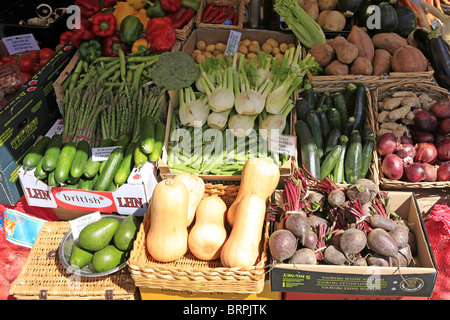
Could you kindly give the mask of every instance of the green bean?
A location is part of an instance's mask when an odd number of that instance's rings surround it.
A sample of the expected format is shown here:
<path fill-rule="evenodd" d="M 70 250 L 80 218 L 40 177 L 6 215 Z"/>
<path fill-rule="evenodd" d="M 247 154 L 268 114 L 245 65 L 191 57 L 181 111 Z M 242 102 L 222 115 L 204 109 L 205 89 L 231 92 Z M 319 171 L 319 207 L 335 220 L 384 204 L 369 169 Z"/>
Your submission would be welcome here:
<path fill-rule="evenodd" d="M 145 63 L 141 63 L 138 67 L 134 73 L 133 78 L 134 89 L 139 90 L 141 86 L 141 76 L 143 71 L 145 67 Z"/>
<path fill-rule="evenodd" d="M 119 59 L 120 65 L 121 77 L 122 81 L 126 82 L 126 73 L 127 75 L 126 68 L 126 60 L 125 53 L 121 50 L 119 50 Z"/>
<path fill-rule="evenodd" d="M 155 62 L 159 59 L 159 55 L 155 55 L 153 56 L 144 56 L 128 57 L 127 60 L 128 63 L 136 63 L 149 62 L 153 61 Z"/>
<path fill-rule="evenodd" d="M 117 57 L 111 57 L 103 56 L 101 57 L 100 57 L 93 61 L 92 64 L 95 64 L 101 62 L 108 62 L 113 61 L 117 59 Z"/>
<path fill-rule="evenodd" d="M 119 64 L 118 64 L 108 69 L 100 75 L 99 79 L 106 79 L 112 75 L 118 70 L 119 70 L 120 66 Z"/>

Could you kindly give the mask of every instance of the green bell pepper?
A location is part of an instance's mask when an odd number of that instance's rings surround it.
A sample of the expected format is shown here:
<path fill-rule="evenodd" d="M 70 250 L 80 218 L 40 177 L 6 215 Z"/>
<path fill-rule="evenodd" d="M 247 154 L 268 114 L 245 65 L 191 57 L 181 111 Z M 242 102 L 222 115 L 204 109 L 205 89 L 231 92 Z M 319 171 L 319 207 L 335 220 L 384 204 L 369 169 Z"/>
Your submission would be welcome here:
<path fill-rule="evenodd" d="M 143 31 L 144 27 L 142 23 L 138 17 L 130 15 L 127 15 L 122 21 L 120 27 L 120 38 L 123 43 L 127 44 L 131 44 L 138 39 L 141 32 Z"/>
<path fill-rule="evenodd" d="M 80 49 L 79 47 L 81 57 L 87 62 L 90 63 L 102 56 L 102 47 L 101 43 L 97 40 L 96 39 L 92 39 L 84 42 L 80 45 Z"/>
<path fill-rule="evenodd" d="M 146 3 L 147 3 L 146 10 L 147 16 L 150 18 L 163 17 L 167 15 L 167 13 L 162 7 L 160 0 L 157 0 L 153 2 L 147 1 L 142 1 Z"/>
<path fill-rule="evenodd" d="M 198 10 L 200 6 L 201 0 L 180 0 L 181 7 L 188 8 L 190 8 L 196 11 Z"/>

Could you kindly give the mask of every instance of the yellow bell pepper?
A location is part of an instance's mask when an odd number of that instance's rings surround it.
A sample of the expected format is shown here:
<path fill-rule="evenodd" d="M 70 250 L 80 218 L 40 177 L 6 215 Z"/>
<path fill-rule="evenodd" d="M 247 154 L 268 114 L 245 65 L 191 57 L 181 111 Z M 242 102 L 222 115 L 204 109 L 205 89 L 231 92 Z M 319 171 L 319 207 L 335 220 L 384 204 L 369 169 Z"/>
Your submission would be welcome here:
<path fill-rule="evenodd" d="M 141 13 L 143 12 L 139 11 L 133 15 L 137 17 L 138 17 L 144 26 L 144 29 L 146 29 L 148 24 L 149 19 L 150 19 L 147 15 L 146 13 Z"/>
<path fill-rule="evenodd" d="M 137 40 L 133 43 L 131 50 L 132 53 L 138 53 L 140 50 L 141 52 L 147 48 L 148 46 L 148 42 L 145 38 L 141 38 Z"/>
<path fill-rule="evenodd" d="M 116 24 L 119 28 L 122 21 L 126 16 L 130 15 L 134 15 L 137 11 L 126 2 L 118 2 L 115 8 L 113 13 L 116 18 Z"/>
<path fill-rule="evenodd" d="M 138 10 L 145 7 L 146 5 L 146 3 L 141 0 L 127 0 L 127 3 L 136 10 Z"/>

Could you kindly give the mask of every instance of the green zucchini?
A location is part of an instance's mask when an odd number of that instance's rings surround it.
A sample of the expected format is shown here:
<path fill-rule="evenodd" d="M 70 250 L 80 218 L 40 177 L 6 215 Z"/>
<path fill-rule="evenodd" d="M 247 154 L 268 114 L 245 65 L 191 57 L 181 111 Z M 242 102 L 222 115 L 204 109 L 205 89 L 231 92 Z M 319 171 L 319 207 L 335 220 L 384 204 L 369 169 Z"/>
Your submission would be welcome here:
<path fill-rule="evenodd" d="M 355 124 L 355 118 L 353 117 L 349 117 L 346 124 L 344 124 L 343 134 L 347 135 L 348 137 L 350 136 L 352 131 Z"/>
<path fill-rule="evenodd" d="M 154 147 L 155 139 L 155 122 L 152 116 L 146 115 L 148 116 L 144 116 L 141 120 L 140 129 L 140 147 L 143 152 L 149 156 L 152 152 Z"/>
<path fill-rule="evenodd" d="M 39 162 L 44 155 L 48 145 L 51 139 L 47 136 L 44 136 L 37 142 L 34 145 L 26 155 L 23 160 L 23 166 L 24 170 L 32 169 L 36 167 Z"/>
<path fill-rule="evenodd" d="M 356 91 L 357 87 L 354 83 L 349 83 L 344 90 L 343 93 L 344 98 L 347 105 L 349 105 L 353 104 L 354 100 L 354 95 Z"/>
<path fill-rule="evenodd" d="M 123 158 L 124 153 L 124 149 L 121 147 L 119 147 L 114 149 L 111 153 L 109 157 L 94 186 L 94 190 L 101 191 L 107 191 L 113 181 L 114 177 L 120 166 L 120 164 Z"/>
<path fill-rule="evenodd" d="M 114 177 L 114 181 L 117 186 L 120 186 L 126 182 L 131 172 L 134 165 L 134 152 L 137 146 L 137 142 L 131 142 L 127 147 L 125 153 L 118 170 L 115 175 Z"/>
<path fill-rule="evenodd" d="M 84 173 L 83 173 L 86 178 L 92 178 L 96 176 L 97 175 L 100 168 L 102 162 L 100 161 L 93 161 L 92 156 L 90 156 L 84 168 Z M 104 147 L 108 147 L 112 146 L 114 142 L 113 140 L 108 138 L 104 140 L 100 143 L 98 147 L 100 148 Z"/>
<path fill-rule="evenodd" d="M 165 133 L 166 127 L 164 123 L 162 121 L 158 120 L 156 124 L 155 140 L 154 147 L 152 152 L 149 156 L 149 160 L 153 162 L 154 162 L 158 161 L 161 156 L 162 150 L 164 143 Z"/>
<path fill-rule="evenodd" d="M 308 81 L 304 86 L 302 91 L 300 94 L 307 102 L 311 110 L 312 109 L 313 109 L 315 105 L 315 94 L 311 84 Z"/>
<path fill-rule="evenodd" d="M 324 152 L 324 138 L 322 134 L 321 125 L 321 124 L 318 113 L 314 110 L 311 110 L 308 114 L 305 122 L 306 122 L 315 142 L 317 149 L 318 154 L 320 159 L 323 156 Z"/>
<path fill-rule="evenodd" d="M 339 111 L 335 108 L 331 108 L 327 113 L 327 118 L 329 122 L 330 128 L 332 130 L 337 128 L 340 129 L 341 127 L 341 122 L 340 115 Z"/>
<path fill-rule="evenodd" d="M 365 112 L 367 101 L 365 92 L 366 88 L 364 84 L 360 83 L 357 87 L 355 98 L 355 102 L 352 116 L 355 118 L 355 123 L 353 129 L 355 130 L 359 130 L 364 127 L 365 119 Z"/>
<path fill-rule="evenodd" d="M 361 178 L 365 178 L 369 169 L 370 165 L 372 161 L 374 145 L 374 134 L 370 134 L 365 138 L 364 143 L 362 150 L 362 161 Z"/>
<path fill-rule="evenodd" d="M 318 114 L 320 122 L 322 132 L 322 136 L 323 136 L 325 140 L 331 130 L 330 125 L 327 118 L 325 111 L 319 111 Z"/>
<path fill-rule="evenodd" d="M 139 146 L 136 146 L 134 153 L 134 161 L 135 165 L 137 168 L 141 168 L 148 160 L 148 155 L 143 152 Z"/>
<path fill-rule="evenodd" d="M 41 158 L 41 159 L 38 163 L 35 169 L 35 170 L 34 174 L 37 179 L 42 180 L 46 179 L 48 175 L 48 172 L 43 169 L 43 164 L 44 158 Z"/>
<path fill-rule="evenodd" d="M 295 108 L 298 120 L 302 120 L 305 121 L 308 114 L 310 110 L 310 106 L 305 98 L 301 97 L 300 97 L 296 100 L 295 104 Z"/>
<path fill-rule="evenodd" d="M 89 158 L 90 146 L 89 142 L 85 140 L 81 140 L 77 143 L 77 147 L 74 159 L 70 168 L 70 174 L 72 177 L 77 179 L 81 177 L 84 171 L 85 166 Z"/>
<path fill-rule="evenodd" d="M 331 130 L 327 138 L 324 150 L 326 156 L 337 144 L 338 146 L 339 139 L 341 135 L 341 132 L 339 128 L 334 128 L 336 129 Z"/>
<path fill-rule="evenodd" d="M 338 110 L 340 117 L 341 124 L 342 126 L 346 124 L 348 119 L 348 114 L 347 105 L 344 96 L 341 92 L 338 92 L 334 97 L 334 107 Z"/>
<path fill-rule="evenodd" d="M 342 152 L 342 146 L 338 144 L 337 143 L 327 155 L 321 165 L 320 170 L 320 180 L 322 180 L 333 172 L 333 170 L 338 162 L 339 160 L 340 153 Z"/>
<path fill-rule="evenodd" d="M 61 134 L 54 134 L 51 139 L 48 145 L 45 153 L 43 157 L 42 167 L 45 171 L 49 172 L 53 171 L 56 167 L 63 143 L 63 138 Z"/>
<path fill-rule="evenodd" d="M 345 160 L 345 168 L 344 166 L 345 174 L 345 179 L 347 183 L 352 184 L 361 177 L 362 167 L 362 146 L 360 134 L 358 130 L 353 130 L 349 140 L 349 144 Z"/>
<path fill-rule="evenodd" d="M 339 139 L 339 145 L 343 147 L 339 156 L 339 159 L 335 166 L 333 170 L 333 174 L 334 182 L 338 184 L 345 183 L 345 178 L 344 169 L 346 152 L 348 145 L 349 140 L 347 136 L 345 135 L 341 135 Z"/>
<path fill-rule="evenodd" d="M 66 141 L 61 150 L 60 154 L 55 171 L 55 178 L 57 182 L 61 184 L 66 182 L 70 172 L 70 168 L 72 163 L 75 156 L 76 150 L 77 148 L 75 143 L 71 141 Z"/>
<path fill-rule="evenodd" d="M 317 102 L 317 106 L 316 106 L 315 110 L 318 110 L 324 108 L 326 110 L 328 106 L 327 105 L 327 100 L 330 95 L 330 92 L 328 91 L 324 91 L 320 96 Z"/>
<path fill-rule="evenodd" d="M 317 149 L 317 147 L 310 130 L 306 122 L 300 120 L 295 123 L 295 130 L 300 143 L 300 153 L 302 164 L 309 173 L 314 177 L 318 179 L 320 176 L 320 158 Z"/>

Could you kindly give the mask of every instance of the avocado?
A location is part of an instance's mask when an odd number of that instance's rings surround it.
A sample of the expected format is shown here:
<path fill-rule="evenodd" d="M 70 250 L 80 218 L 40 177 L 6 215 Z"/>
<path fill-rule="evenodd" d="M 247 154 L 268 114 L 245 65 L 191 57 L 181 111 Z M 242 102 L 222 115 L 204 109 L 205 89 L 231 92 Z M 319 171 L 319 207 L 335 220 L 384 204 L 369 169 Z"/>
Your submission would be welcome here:
<path fill-rule="evenodd" d="M 119 226 L 118 220 L 111 218 L 103 218 L 84 227 L 80 233 L 79 238 L 79 243 L 81 247 L 87 250 L 93 251 L 97 251 L 107 246 L 110 242 Z"/>
<path fill-rule="evenodd" d="M 113 238 L 114 244 L 119 250 L 123 251 L 127 251 L 131 250 L 133 246 L 133 242 L 136 237 L 139 225 L 137 217 L 133 215 L 129 215 L 120 223 L 119 227 L 115 233 Z"/>
<path fill-rule="evenodd" d="M 71 256 L 69 261 L 71 266 L 81 269 L 88 264 L 92 260 L 93 256 L 94 253 L 90 251 L 84 249 L 80 246 L 78 241 L 74 241 L 76 242 L 73 244 Z"/>
<path fill-rule="evenodd" d="M 108 245 L 100 250 L 94 253 L 92 261 L 92 265 L 94 269 L 98 272 L 104 272 L 115 268 L 125 261 L 126 254 L 118 249 L 113 245 Z"/>

